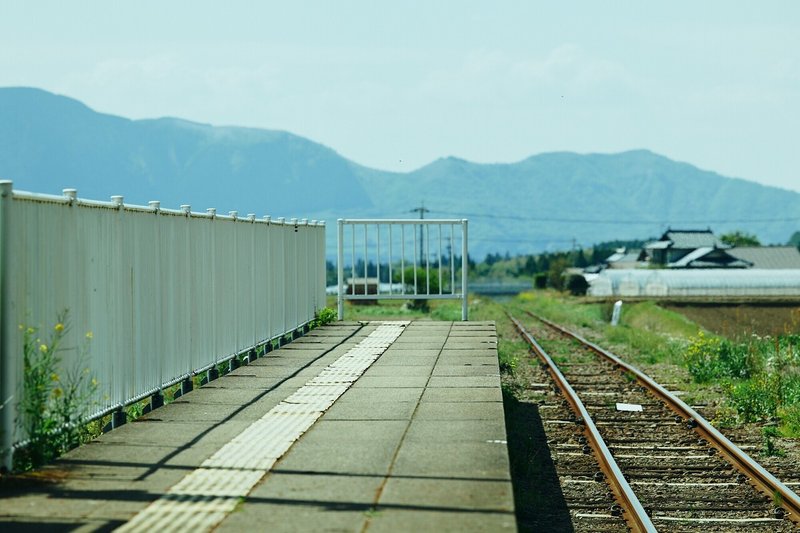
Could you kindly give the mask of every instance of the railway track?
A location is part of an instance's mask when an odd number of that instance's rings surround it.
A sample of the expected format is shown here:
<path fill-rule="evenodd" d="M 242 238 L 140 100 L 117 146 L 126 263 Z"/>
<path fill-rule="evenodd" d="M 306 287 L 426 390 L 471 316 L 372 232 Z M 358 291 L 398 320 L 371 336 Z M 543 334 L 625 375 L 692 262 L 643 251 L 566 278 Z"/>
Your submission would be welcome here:
<path fill-rule="evenodd" d="M 690 407 L 647 376 L 610 353 L 544 318 L 530 314 L 525 325 L 515 317 L 508 315 L 540 361 L 542 373 L 550 376 L 555 383 L 557 395 L 549 395 L 539 408 L 564 496 L 576 531 L 774 531 L 797 531 L 800 518 L 800 498 L 728 440 Z"/>

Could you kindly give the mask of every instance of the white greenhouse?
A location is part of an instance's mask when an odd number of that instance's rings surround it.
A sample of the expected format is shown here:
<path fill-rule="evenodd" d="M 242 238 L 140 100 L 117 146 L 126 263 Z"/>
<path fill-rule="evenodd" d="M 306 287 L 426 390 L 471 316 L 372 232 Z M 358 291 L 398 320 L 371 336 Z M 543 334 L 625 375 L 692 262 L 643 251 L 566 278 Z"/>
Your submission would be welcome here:
<path fill-rule="evenodd" d="M 658 270 L 646 269 L 607 269 L 589 281 L 588 295 L 598 297 L 695 297 L 710 296 L 733 297 L 800 297 L 800 269 L 697 269 L 675 270 L 662 269 Z"/>

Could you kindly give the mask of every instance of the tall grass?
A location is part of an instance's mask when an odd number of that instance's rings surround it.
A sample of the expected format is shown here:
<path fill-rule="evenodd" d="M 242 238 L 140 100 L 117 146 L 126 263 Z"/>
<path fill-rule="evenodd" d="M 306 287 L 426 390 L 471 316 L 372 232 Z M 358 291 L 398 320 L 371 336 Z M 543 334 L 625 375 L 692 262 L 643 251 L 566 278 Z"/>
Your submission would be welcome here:
<path fill-rule="evenodd" d="M 725 408 L 722 413 L 722 422 L 779 422 L 782 433 L 788 436 L 800 436 L 800 335 L 789 334 L 775 337 L 753 335 L 743 341 L 734 341 L 701 333 L 692 339 L 685 355 L 687 367 L 697 383 L 721 382 L 726 395 Z"/>

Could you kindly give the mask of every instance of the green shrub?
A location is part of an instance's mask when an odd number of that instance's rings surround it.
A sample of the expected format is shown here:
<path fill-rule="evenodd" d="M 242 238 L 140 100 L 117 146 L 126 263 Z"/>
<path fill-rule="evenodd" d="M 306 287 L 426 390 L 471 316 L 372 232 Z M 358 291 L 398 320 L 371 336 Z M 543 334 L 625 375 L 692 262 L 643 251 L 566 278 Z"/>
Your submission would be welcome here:
<path fill-rule="evenodd" d="M 330 323 L 334 321 L 337 317 L 337 312 L 333 309 L 325 307 L 316 312 L 314 321 L 312 323 L 312 327 L 317 327 L 325 325 Z"/>
<path fill-rule="evenodd" d="M 742 422 L 758 422 L 776 418 L 780 401 L 780 396 L 777 384 L 774 376 L 764 374 L 755 378 L 735 383 L 730 383 L 725 386 L 728 404 L 733 408 L 737 415 L 738 420 Z"/>
<path fill-rule="evenodd" d="M 428 270 L 424 266 L 416 268 L 417 293 L 424 295 L 429 288 L 429 294 L 438 294 L 439 290 L 439 270 L 432 267 Z M 401 276 L 401 272 L 397 271 L 393 272 L 394 282 L 397 283 L 404 281 L 407 291 L 413 292 L 414 288 L 414 279 L 415 271 L 414 267 L 406 267 Z M 442 269 L 442 280 L 444 285 L 448 285 L 450 280 L 449 277 L 449 270 Z M 449 292 L 449 287 L 443 287 L 443 290 Z"/>
<path fill-rule="evenodd" d="M 588 283 L 583 275 L 572 275 L 568 278 L 566 287 L 572 295 L 579 296 L 585 295 L 589 287 Z"/>
<path fill-rule="evenodd" d="M 695 380 L 700 383 L 706 383 L 718 376 L 719 356 L 720 346 L 721 340 L 717 337 L 708 337 L 701 330 L 697 336 L 690 339 L 689 343 L 684 356 L 686 367 Z"/>

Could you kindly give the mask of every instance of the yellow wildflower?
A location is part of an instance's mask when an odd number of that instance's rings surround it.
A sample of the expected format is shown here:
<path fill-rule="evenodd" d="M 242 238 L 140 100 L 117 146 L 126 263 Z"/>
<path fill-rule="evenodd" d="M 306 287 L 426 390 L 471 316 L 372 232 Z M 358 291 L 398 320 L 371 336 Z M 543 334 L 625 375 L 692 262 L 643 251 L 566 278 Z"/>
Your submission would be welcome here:
<path fill-rule="evenodd" d="M 59 398 L 62 394 L 62 392 L 63 392 L 61 388 L 56 388 L 54 389 L 53 389 L 52 393 L 55 398 Z"/>
<path fill-rule="evenodd" d="M 85 336 L 87 340 L 88 339 L 93 339 L 93 334 L 90 330 L 89 332 L 87 332 Z"/>
<path fill-rule="evenodd" d="M 45 344 L 41 344 L 39 347 L 40 352 L 45 353 L 47 353 L 48 349 L 48 346 Z"/>
<path fill-rule="evenodd" d="M 59 377 L 56 373 L 51 373 L 50 378 L 53 381 L 59 381 L 60 378 Z"/>
<path fill-rule="evenodd" d="M 54 327 L 54 329 L 55 331 L 60 333 L 61 332 L 65 329 L 65 327 L 63 323 L 57 323 Z"/>
<path fill-rule="evenodd" d="M 23 324 L 19 324 L 18 327 L 19 330 L 22 331 L 26 328 L 24 326 Z"/>
<path fill-rule="evenodd" d="M 28 327 L 26 331 L 29 334 L 33 334 L 35 331 L 33 327 Z"/>
<path fill-rule="evenodd" d="M 92 378 L 91 383 L 91 384 L 93 387 L 98 385 L 98 382 L 96 378 Z"/>

